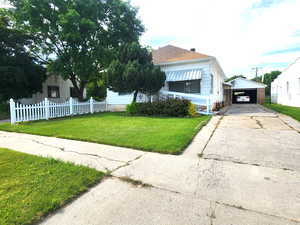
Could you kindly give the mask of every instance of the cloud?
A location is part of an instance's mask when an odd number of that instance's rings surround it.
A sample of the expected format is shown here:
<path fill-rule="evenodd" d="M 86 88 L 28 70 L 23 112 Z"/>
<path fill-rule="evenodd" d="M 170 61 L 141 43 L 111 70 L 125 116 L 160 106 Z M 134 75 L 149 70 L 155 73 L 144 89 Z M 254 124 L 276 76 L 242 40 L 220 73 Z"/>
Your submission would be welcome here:
<path fill-rule="evenodd" d="M 285 49 L 277 50 L 266 53 L 266 55 L 273 55 L 284 54 L 294 52 L 300 52 L 300 44 L 298 45 L 299 47 L 294 47 Z"/>
<path fill-rule="evenodd" d="M 253 4 L 252 8 L 256 9 L 259 8 L 267 8 L 273 6 L 275 4 L 277 4 L 283 1 L 281 0 L 262 0 Z"/>
<path fill-rule="evenodd" d="M 275 64 L 283 69 L 287 63 L 291 63 L 300 56 L 300 52 L 296 48 L 299 43 L 300 0 L 249 0 L 245 1 L 237 0 L 222 1 L 218 0 L 166 0 L 162 1 L 156 0 L 131 0 L 132 4 L 140 8 L 139 15 L 145 25 L 147 30 L 141 39 L 144 44 L 150 45 L 155 48 L 168 44 L 176 45 L 188 49 L 195 47 L 199 52 L 217 57 L 227 76 L 244 73 L 247 76 L 252 77 L 254 73 L 251 68 L 260 65 L 264 65 L 264 70 L 273 69 Z M 288 51 L 277 54 L 267 54 L 269 53 L 288 49 L 292 46 L 295 46 L 294 51 Z"/>

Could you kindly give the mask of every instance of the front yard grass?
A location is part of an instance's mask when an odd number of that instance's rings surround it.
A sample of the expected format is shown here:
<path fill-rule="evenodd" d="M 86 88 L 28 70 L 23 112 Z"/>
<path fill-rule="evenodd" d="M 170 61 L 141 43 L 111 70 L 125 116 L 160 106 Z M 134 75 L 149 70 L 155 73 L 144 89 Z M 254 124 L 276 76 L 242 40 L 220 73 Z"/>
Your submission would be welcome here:
<path fill-rule="evenodd" d="M 11 150 L 0 148 L 0 225 L 20 225 L 31 224 L 38 221 L 44 216 L 65 204 L 77 195 L 87 190 L 92 185 L 100 181 L 104 174 L 93 169 L 81 166 L 76 166 L 70 163 L 64 163 L 53 159 L 43 158 L 13 151 Z"/>
<path fill-rule="evenodd" d="M 124 113 L 100 113 L 100 114 L 81 116 L 77 117 L 44 121 L 24 123 L 12 126 L 8 123 L 0 124 L 0 130 L 19 132 L 41 135 L 94 142 L 104 144 L 127 147 L 143 150 L 171 154 L 180 154 L 190 142 L 201 127 L 205 125 L 211 116 L 201 116 L 193 118 L 172 118 L 154 117 L 128 116 Z"/>
<path fill-rule="evenodd" d="M 269 104 L 265 103 L 264 106 L 280 113 L 285 114 L 292 117 L 293 118 L 299 121 L 300 121 L 300 108 L 298 107 L 294 107 L 282 105 L 276 104 Z"/>

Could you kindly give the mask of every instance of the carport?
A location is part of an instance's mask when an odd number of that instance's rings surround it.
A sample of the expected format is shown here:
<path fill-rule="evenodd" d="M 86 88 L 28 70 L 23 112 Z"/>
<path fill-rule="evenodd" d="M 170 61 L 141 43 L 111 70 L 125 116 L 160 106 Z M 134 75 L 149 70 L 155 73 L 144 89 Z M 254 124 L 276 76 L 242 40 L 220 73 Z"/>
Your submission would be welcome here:
<path fill-rule="evenodd" d="M 243 78 L 239 77 L 229 82 L 232 86 L 232 103 L 235 104 L 263 104 L 265 100 L 265 89 L 266 85 L 262 83 L 257 82 Z"/>

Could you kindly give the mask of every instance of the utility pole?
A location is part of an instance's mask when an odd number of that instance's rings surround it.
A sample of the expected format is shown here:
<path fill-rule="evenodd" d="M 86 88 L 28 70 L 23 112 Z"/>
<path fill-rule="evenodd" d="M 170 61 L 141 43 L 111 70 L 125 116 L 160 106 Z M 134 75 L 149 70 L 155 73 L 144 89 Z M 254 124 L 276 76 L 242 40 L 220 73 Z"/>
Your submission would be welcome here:
<path fill-rule="evenodd" d="M 259 77 L 258 76 L 258 72 L 261 68 L 262 70 L 262 67 L 255 67 L 251 69 L 255 70 L 255 78 Z"/>

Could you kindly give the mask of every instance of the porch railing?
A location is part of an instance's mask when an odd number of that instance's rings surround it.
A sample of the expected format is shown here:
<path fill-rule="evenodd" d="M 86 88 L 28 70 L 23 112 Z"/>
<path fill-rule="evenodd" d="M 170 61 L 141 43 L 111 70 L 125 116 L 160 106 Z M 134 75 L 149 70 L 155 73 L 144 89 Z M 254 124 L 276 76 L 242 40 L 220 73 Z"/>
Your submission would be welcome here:
<path fill-rule="evenodd" d="M 39 120 L 47 120 L 53 118 L 65 117 L 75 115 L 86 114 L 90 113 L 108 111 L 107 101 L 99 102 L 92 98 L 85 102 L 79 102 L 75 99 L 71 98 L 67 101 L 63 103 L 57 103 L 50 101 L 46 98 L 41 102 L 36 104 L 26 105 L 16 102 L 12 99 L 10 99 L 10 112 L 11 124 L 16 124 L 14 123 L 21 122 Z"/>
<path fill-rule="evenodd" d="M 163 91 L 160 92 L 160 97 L 167 98 L 177 98 L 190 100 L 196 107 L 198 113 L 205 114 L 212 114 L 213 112 L 214 98 L 212 95 L 206 96 L 194 94 L 190 94 L 177 92 Z"/>

